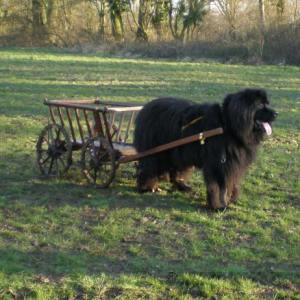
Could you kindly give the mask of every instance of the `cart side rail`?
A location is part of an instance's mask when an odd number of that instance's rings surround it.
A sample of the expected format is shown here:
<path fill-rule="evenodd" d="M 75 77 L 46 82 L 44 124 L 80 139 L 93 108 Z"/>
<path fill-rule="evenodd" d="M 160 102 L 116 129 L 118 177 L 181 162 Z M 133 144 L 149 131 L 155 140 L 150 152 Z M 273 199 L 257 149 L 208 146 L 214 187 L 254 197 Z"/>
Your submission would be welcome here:
<path fill-rule="evenodd" d="M 139 110 L 143 107 L 144 103 L 122 102 L 117 102 L 97 100 L 79 100 L 69 99 L 55 100 L 51 100 L 45 99 L 43 104 L 50 106 L 55 106 L 68 107 L 100 111 L 128 111 L 135 110 L 135 111 Z"/>
<path fill-rule="evenodd" d="M 48 106 L 50 118 L 52 123 L 61 125 L 69 132 L 73 143 L 83 144 L 86 139 L 98 136 L 106 137 L 111 142 L 133 143 L 133 127 L 137 113 L 141 110 L 142 106 L 136 106 L 136 103 L 128 103 L 114 102 L 95 100 L 51 100 L 45 99 L 44 104 Z"/>
<path fill-rule="evenodd" d="M 66 104 L 62 101 L 56 102 L 56 100 L 45 100 L 44 104 L 48 106 L 51 123 L 60 125 L 66 129 L 70 136 L 71 140 L 73 144 L 78 144 L 79 148 L 83 144 L 86 139 L 93 136 L 94 132 L 94 127 L 95 121 L 94 113 L 98 113 L 92 109 L 89 109 L 87 102 L 84 102 L 84 106 L 80 106 L 79 104 L 75 105 L 70 104 Z"/>

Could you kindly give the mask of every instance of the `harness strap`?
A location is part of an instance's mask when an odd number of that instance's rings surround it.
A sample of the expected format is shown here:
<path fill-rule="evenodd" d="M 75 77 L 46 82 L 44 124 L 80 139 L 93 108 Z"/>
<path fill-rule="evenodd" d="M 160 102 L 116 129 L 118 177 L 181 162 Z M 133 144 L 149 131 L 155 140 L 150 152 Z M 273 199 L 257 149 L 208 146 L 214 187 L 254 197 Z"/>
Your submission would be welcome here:
<path fill-rule="evenodd" d="M 164 151 L 171 149 L 190 143 L 198 141 L 203 145 L 205 141 L 205 139 L 214 136 L 223 134 L 224 131 L 222 127 L 219 127 L 214 129 L 206 131 L 190 136 L 176 140 L 172 142 L 167 143 L 138 153 L 133 155 L 125 156 L 121 157 L 118 163 L 122 163 L 139 160 L 141 158 L 155 154 Z"/>
<path fill-rule="evenodd" d="M 188 123 L 186 125 L 182 126 L 181 130 L 183 131 L 184 130 L 188 127 L 194 124 L 198 121 L 202 119 L 203 117 L 204 116 L 199 116 L 201 117 L 198 117 L 194 119 Z"/>

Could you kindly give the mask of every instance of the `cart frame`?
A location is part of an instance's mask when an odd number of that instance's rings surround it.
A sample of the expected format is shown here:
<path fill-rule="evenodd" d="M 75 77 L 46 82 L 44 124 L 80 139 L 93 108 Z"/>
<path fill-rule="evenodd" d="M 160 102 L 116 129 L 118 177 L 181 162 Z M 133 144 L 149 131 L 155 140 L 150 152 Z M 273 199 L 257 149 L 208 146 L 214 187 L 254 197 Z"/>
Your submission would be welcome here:
<path fill-rule="evenodd" d="M 102 101 L 97 99 L 95 100 L 51 100 L 45 99 L 44 104 L 49 108 L 49 119 L 48 124 L 42 131 L 38 139 L 36 147 L 37 161 L 39 167 L 42 174 L 48 176 L 61 176 L 65 174 L 73 163 L 72 154 L 75 151 L 81 151 L 80 165 L 83 173 L 88 180 L 90 182 L 101 188 L 108 187 L 115 177 L 115 172 L 120 163 L 127 163 L 140 160 L 144 157 L 194 142 L 199 141 L 203 145 L 206 138 L 222 134 L 223 128 L 217 128 L 203 132 L 190 136 L 138 153 L 129 141 L 132 135 L 134 121 L 137 114 L 144 105 L 140 103 L 130 103 Z"/>

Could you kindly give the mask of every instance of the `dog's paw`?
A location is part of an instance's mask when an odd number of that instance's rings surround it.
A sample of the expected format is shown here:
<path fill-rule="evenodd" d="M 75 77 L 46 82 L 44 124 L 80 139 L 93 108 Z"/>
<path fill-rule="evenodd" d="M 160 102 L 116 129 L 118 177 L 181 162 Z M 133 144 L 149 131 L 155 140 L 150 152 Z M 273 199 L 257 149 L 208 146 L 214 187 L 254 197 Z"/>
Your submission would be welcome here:
<path fill-rule="evenodd" d="M 214 211 L 217 212 L 223 213 L 227 210 L 228 206 L 224 206 L 226 207 L 215 208 Z"/>
<path fill-rule="evenodd" d="M 139 193 L 157 193 L 162 192 L 162 188 L 161 190 L 159 187 L 154 187 L 156 188 L 146 188 L 142 189 L 144 188 L 139 188 L 137 189 Z"/>
<path fill-rule="evenodd" d="M 188 192 L 192 191 L 192 188 L 188 185 L 186 183 L 179 181 L 177 181 L 173 183 L 174 188 L 175 188 L 180 191 L 184 192 Z"/>
<path fill-rule="evenodd" d="M 234 186 L 234 187 L 231 194 L 230 199 L 230 203 L 236 203 L 238 199 L 239 195 L 239 191 L 240 192 L 238 187 L 236 186 Z"/>

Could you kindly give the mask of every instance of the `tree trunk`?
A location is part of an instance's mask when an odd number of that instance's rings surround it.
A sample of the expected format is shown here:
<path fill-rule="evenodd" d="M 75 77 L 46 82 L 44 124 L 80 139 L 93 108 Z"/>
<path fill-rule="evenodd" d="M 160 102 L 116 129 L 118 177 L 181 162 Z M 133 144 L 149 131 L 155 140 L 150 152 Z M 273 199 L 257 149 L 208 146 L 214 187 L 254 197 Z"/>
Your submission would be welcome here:
<path fill-rule="evenodd" d="M 152 19 L 152 23 L 154 28 L 156 32 L 157 39 L 158 41 L 162 41 L 163 39 L 163 23 L 167 23 L 168 19 L 166 8 L 166 6 L 168 2 L 165 0 L 159 0 L 155 1 L 154 15 Z"/>
<path fill-rule="evenodd" d="M 42 0 L 32 0 L 32 34 L 33 42 L 43 42 L 45 39 L 45 32 L 46 34 L 45 26 L 43 18 L 43 7 Z"/>
<path fill-rule="evenodd" d="M 175 30 L 173 26 L 173 5 L 172 0 L 169 0 L 169 4 L 168 15 L 169 26 L 171 33 L 174 39 L 175 38 L 176 40 L 176 35 Z"/>
<path fill-rule="evenodd" d="M 56 40 L 56 37 L 54 33 L 55 29 L 55 19 L 56 21 L 58 17 L 57 12 L 57 0 L 48 0 L 47 15 L 47 31 L 48 37 L 51 42 L 51 43 L 55 44 Z"/>
<path fill-rule="evenodd" d="M 184 27 L 179 33 L 179 16 L 176 14 L 174 17 L 174 12 L 172 0 L 169 0 L 169 9 L 168 11 L 169 27 L 173 37 L 176 41 L 178 41 L 182 42 L 184 37 Z"/>
<path fill-rule="evenodd" d="M 112 34 L 115 40 L 118 41 L 122 41 L 124 38 L 124 32 L 122 16 L 120 6 L 119 8 L 118 4 L 116 0 L 109 0 L 110 12 L 110 18 L 111 22 Z"/>
<path fill-rule="evenodd" d="M 260 56 L 263 57 L 263 53 L 265 40 L 265 15 L 264 0 L 258 0 L 259 8 L 259 19 L 260 37 Z"/>
<path fill-rule="evenodd" d="M 146 32 L 145 29 L 145 23 L 146 5 L 145 0 L 140 0 L 138 16 L 138 26 L 136 34 L 136 39 L 139 41 L 148 41 L 148 37 Z"/>
<path fill-rule="evenodd" d="M 101 41 L 103 41 L 105 37 L 105 0 L 90 0 L 92 4 L 93 4 L 97 11 L 98 19 L 98 27 L 97 38 Z"/>
<path fill-rule="evenodd" d="M 277 0 L 276 9 L 278 21 L 281 21 L 284 13 L 285 7 L 285 1 L 283 0 Z"/>
<path fill-rule="evenodd" d="M 99 25 L 98 33 L 99 37 L 100 40 L 103 41 L 105 37 L 105 5 L 104 1 L 101 1 L 99 9 L 98 8 Z"/>
<path fill-rule="evenodd" d="M 123 31 L 123 23 L 121 13 L 117 12 L 118 13 L 112 13 L 111 16 L 112 28 L 112 32 L 113 36 L 116 41 L 120 41 L 123 40 L 124 36 Z"/>

